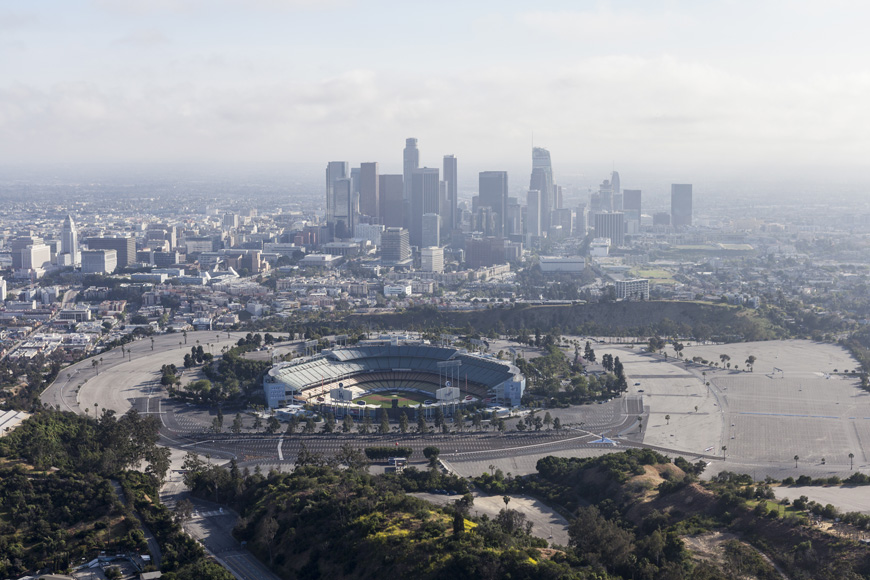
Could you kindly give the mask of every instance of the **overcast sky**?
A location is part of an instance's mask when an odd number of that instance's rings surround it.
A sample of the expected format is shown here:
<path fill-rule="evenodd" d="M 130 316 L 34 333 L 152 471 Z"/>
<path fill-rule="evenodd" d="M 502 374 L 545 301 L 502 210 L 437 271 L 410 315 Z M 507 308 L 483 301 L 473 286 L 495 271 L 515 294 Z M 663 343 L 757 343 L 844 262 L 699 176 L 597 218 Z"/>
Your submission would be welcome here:
<path fill-rule="evenodd" d="M 0 159 L 4 162 L 209 161 L 325 162 L 330 159 L 373 160 L 397 166 L 406 136 L 419 137 L 423 164 L 439 166 L 442 154 L 453 153 L 472 164 L 529 164 L 531 142 L 550 148 L 557 168 L 581 173 L 586 166 L 606 164 L 695 169 L 768 167 L 800 173 L 811 168 L 861 169 L 870 151 L 870 2 L 854 0 L 530 2 L 295 0 L 33 0 L 0 3 Z"/>

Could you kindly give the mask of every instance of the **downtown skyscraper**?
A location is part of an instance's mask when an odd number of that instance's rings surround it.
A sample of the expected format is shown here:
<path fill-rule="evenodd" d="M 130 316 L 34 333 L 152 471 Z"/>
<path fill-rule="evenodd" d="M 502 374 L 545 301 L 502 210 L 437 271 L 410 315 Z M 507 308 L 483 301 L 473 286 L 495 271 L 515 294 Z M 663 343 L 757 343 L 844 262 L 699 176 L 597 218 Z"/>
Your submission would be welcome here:
<path fill-rule="evenodd" d="M 457 158 L 453 155 L 445 155 L 443 159 L 443 179 L 446 184 L 446 202 L 447 206 L 442 216 L 442 227 L 449 233 L 456 229 L 458 224 L 457 215 L 458 207 L 457 190 Z"/>
<path fill-rule="evenodd" d="M 550 222 L 550 214 L 554 206 L 554 184 L 550 152 L 546 149 L 538 147 L 533 147 L 532 156 L 533 165 L 529 189 L 538 191 L 540 198 L 540 222 L 541 231 L 545 232 L 549 230 Z"/>
<path fill-rule="evenodd" d="M 484 171 L 479 174 L 479 207 L 483 208 L 488 207 L 495 215 L 495 230 L 492 235 L 501 236 L 504 234 L 504 226 L 508 200 L 508 175 L 506 171 Z"/>

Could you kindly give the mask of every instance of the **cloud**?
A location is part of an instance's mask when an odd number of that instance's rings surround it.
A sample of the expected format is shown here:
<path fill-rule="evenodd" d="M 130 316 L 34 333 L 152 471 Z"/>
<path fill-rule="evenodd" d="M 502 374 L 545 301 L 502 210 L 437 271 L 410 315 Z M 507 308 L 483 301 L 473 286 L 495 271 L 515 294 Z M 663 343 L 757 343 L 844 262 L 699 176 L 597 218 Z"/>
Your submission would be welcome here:
<path fill-rule="evenodd" d="M 246 10 L 275 11 L 279 12 L 304 10 L 311 11 L 319 11 L 350 7 L 356 0 L 149 0 L 145 2 L 131 2 L 127 0 L 92 0 L 96 6 L 110 12 L 125 15 L 180 13 L 199 13 L 206 12 L 211 13 L 227 10 Z"/>
<path fill-rule="evenodd" d="M 531 133 L 565 166 L 578 167 L 614 159 L 675 164 L 744 163 L 815 164 L 838 160 L 860 165 L 869 146 L 870 113 L 861 104 L 870 90 L 870 75 L 835 75 L 784 82 L 752 78 L 708 65 L 669 57 L 601 57 L 582 59 L 569 66 L 514 65 L 456 71 L 432 77 L 422 73 L 391 74 L 369 69 L 356 69 L 312 80 L 290 77 L 253 81 L 238 74 L 224 84 L 197 77 L 182 81 L 144 79 L 140 84 L 61 83 L 44 90 L 20 84 L 0 87 L 0 157 L 12 161 L 47 160 L 116 161 L 322 161 L 333 159 L 397 160 L 404 137 L 419 136 L 425 165 L 440 165 L 440 154 L 450 152 L 496 169 L 527 161 Z"/>
<path fill-rule="evenodd" d="M 517 14 L 516 19 L 530 32 L 545 36 L 556 35 L 561 38 L 586 43 L 602 43 L 609 47 L 646 39 L 660 38 L 691 26 L 694 20 L 687 15 L 676 13 L 667 13 L 645 14 L 633 11 L 615 11 L 606 5 L 599 5 L 595 10 L 587 11 L 568 10 L 562 11 L 534 11 Z"/>
<path fill-rule="evenodd" d="M 120 45 L 125 45 L 139 47 L 151 47 L 170 43 L 170 39 L 162 32 L 156 29 L 148 29 L 146 30 L 139 30 L 131 32 L 115 40 L 113 44 Z"/>

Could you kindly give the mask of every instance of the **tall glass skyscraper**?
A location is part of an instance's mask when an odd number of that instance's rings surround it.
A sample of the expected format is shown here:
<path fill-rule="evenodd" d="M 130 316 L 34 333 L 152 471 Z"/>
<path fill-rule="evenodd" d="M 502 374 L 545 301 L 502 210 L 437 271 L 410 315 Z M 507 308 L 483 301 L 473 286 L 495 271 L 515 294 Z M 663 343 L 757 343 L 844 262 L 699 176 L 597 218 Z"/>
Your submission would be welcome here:
<path fill-rule="evenodd" d="M 532 155 L 533 167 L 531 176 L 529 189 L 539 191 L 540 199 L 540 205 L 541 229 L 544 233 L 549 230 L 550 222 L 550 214 L 554 207 L 554 195 L 553 176 L 550 152 L 546 149 L 538 147 L 533 147 Z"/>
<path fill-rule="evenodd" d="M 453 155 L 445 155 L 443 159 L 443 179 L 447 185 L 447 210 L 442 217 L 443 226 L 448 233 L 457 228 L 457 158 Z"/>
<path fill-rule="evenodd" d="M 419 168 L 419 151 L 417 147 L 417 138 L 407 138 L 405 147 L 403 151 L 403 167 L 404 189 L 404 199 L 409 200 L 411 196 L 412 172 Z"/>

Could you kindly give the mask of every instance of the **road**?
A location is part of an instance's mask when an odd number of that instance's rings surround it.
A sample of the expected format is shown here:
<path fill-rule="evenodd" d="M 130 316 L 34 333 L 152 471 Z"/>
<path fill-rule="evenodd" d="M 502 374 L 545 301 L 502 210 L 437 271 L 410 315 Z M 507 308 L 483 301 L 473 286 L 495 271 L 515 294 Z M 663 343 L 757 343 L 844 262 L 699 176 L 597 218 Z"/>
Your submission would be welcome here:
<path fill-rule="evenodd" d="M 209 553 L 239 580 L 280 580 L 277 576 L 270 571 L 235 539 L 232 532 L 238 521 L 238 514 L 222 506 L 191 497 L 181 479 L 181 474 L 172 473 L 160 493 L 161 501 L 171 509 L 183 498 L 189 499 L 195 505 L 192 517 L 183 524 L 185 531 L 202 544 Z"/>

